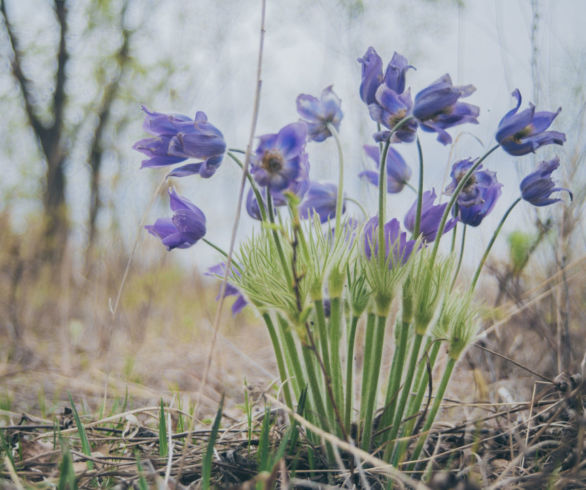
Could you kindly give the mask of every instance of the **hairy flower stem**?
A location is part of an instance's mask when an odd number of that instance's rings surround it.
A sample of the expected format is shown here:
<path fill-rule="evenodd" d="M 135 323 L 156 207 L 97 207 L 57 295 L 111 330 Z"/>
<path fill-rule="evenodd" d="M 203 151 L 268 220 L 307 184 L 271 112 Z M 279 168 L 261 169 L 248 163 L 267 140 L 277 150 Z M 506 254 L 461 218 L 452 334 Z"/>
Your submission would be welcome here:
<path fill-rule="evenodd" d="M 419 137 L 417 137 L 416 141 L 418 153 L 419 165 L 419 174 L 417 194 L 417 205 L 414 228 L 412 238 L 415 240 L 419 236 L 421 220 L 422 203 L 423 195 L 423 189 L 424 167 L 423 154 L 421 145 Z"/>
<path fill-rule="evenodd" d="M 291 272 L 288 265 L 284 254 L 280 237 L 276 229 L 273 227 L 271 231 L 279 257 L 288 284 L 292 284 L 293 280 L 291 276 Z M 270 188 L 267 192 L 267 204 L 269 215 L 269 220 L 271 224 L 275 224 L 275 219 L 273 206 Z"/>
<path fill-rule="evenodd" d="M 431 393 L 425 410 L 417 419 L 415 416 L 420 409 L 424 396 L 430 385 L 429 380 L 429 372 L 433 370 L 439 351 L 441 344 L 439 341 L 435 341 L 429 340 L 426 350 L 428 350 L 430 342 L 432 343 L 430 352 L 427 363 L 420 363 L 414 383 L 414 387 L 419 387 L 416 392 L 416 396 L 411 401 L 407 409 L 406 416 L 409 420 L 402 432 L 402 436 L 408 437 L 418 432 L 418 428 L 423 421 L 422 418 L 425 414 L 431 400 Z M 401 441 L 397 450 L 397 462 L 401 462 L 408 445 L 408 441 Z"/>
<path fill-rule="evenodd" d="M 314 306 L 316 314 L 316 318 L 318 333 L 319 344 L 321 349 L 324 366 L 327 372 L 331 374 L 331 368 L 329 352 L 329 346 L 328 333 L 324 308 L 322 300 L 314 300 Z"/>
<path fill-rule="evenodd" d="M 343 304 L 340 297 L 335 298 L 331 298 L 331 309 L 329 326 L 331 355 L 331 362 L 332 360 L 330 375 L 332 379 L 332 384 L 336 406 L 342 411 L 342 417 L 344 420 L 344 401 L 342 373 L 342 364 L 340 356 L 340 345 L 342 334 L 343 319 L 342 312 Z"/>
<path fill-rule="evenodd" d="M 344 167 L 344 163 L 342 147 L 338 133 L 333 125 L 327 122 L 327 128 L 333 136 L 336 143 L 338 154 L 338 161 L 339 165 L 338 172 L 338 184 L 336 204 L 335 225 L 335 233 L 337 238 L 341 232 L 340 225 L 343 206 Z"/>
<path fill-rule="evenodd" d="M 288 407 L 293 410 L 294 406 L 292 400 L 291 392 L 283 355 L 278 337 L 270 315 L 264 312 L 262 316 L 268 329 L 276 359 L 283 390 L 285 401 Z"/>
<path fill-rule="evenodd" d="M 458 260 L 455 272 L 451 283 L 450 292 L 454 287 L 456 283 L 457 279 L 461 266 L 463 258 L 464 251 L 467 226 L 468 225 L 464 224 L 462 230 L 461 244 L 459 254 Z"/>
<path fill-rule="evenodd" d="M 479 276 L 497 237 L 499 234 L 507 218 L 514 208 L 522 199 L 521 196 L 515 200 L 507 210 L 500 221 L 483 255 L 474 275 L 472 280 L 471 289 L 474 290 L 478 281 Z"/>
<path fill-rule="evenodd" d="M 373 356 L 370 355 L 373 349 L 373 341 L 376 316 L 374 313 L 368 313 L 367 318 L 365 332 L 365 338 L 363 364 L 361 388 L 360 418 L 359 422 L 360 434 L 360 439 L 362 442 L 365 428 L 365 424 L 367 400 L 369 389 L 370 373 Z"/>
<path fill-rule="evenodd" d="M 386 163 L 388 152 L 393 135 L 406 123 L 413 119 L 413 116 L 407 116 L 398 122 L 391 131 L 384 145 L 381 155 L 379 166 L 379 180 L 378 223 L 378 244 L 379 264 L 381 268 L 385 266 L 386 255 L 385 236 L 384 228 L 385 220 L 387 184 Z"/>
<path fill-rule="evenodd" d="M 278 320 L 282 335 L 285 347 L 286 358 L 289 362 L 291 374 L 293 374 L 293 384 L 296 396 L 299 397 L 301 392 L 305 387 L 301 384 L 305 379 L 296 344 L 291 332 L 291 328 L 286 319 L 279 315 Z M 309 409 L 307 413 L 312 412 Z"/>
<path fill-rule="evenodd" d="M 350 331 L 348 337 L 346 373 L 345 410 L 344 409 L 346 431 L 350 434 L 352 415 L 352 404 L 354 391 L 353 386 L 354 360 L 354 349 L 357 326 L 359 318 L 356 314 L 352 316 Z"/>
<path fill-rule="evenodd" d="M 400 328 L 399 335 L 399 342 L 394 353 L 393 357 L 391 370 L 388 381 L 385 402 L 385 408 L 381 420 L 380 427 L 383 431 L 390 426 L 394 418 L 395 410 L 397 403 L 399 389 L 404 367 L 405 361 L 410 323 L 403 321 L 396 326 Z"/>
<path fill-rule="evenodd" d="M 442 235 L 449 215 L 460 193 L 474 172 L 490 154 L 501 146 L 497 144 L 489 150 L 477 161 L 473 164 L 465 175 L 461 178 L 448 203 L 442 216 L 437 232 L 430 260 L 430 268 L 434 265 Z"/>
<path fill-rule="evenodd" d="M 444 396 L 448 383 L 457 360 L 450 356 L 447 363 L 446 367 L 435 396 L 433 404 L 425 423 L 422 429 L 420 437 L 411 458 L 413 460 L 417 460 L 423 448 L 428 436 L 428 432 L 434 421 Z"/>
<path fill-rule="evenodd" d="M 373 349 L 364 353 L 372 357 L 370 368 L 370 379 L 368 383 L 368 391 L 366 401 L 364 432 L 362 442 L 363 449 L 369 451 L 370 447 L 373 430 L 373 420 L 376 407 L 376 401 L 378 390 L 378 383 L 380 371 L 385 330 L 387 318 L 385 315 L 377 315 L 373 340 L 374 342 Z"/>
<path fill-rule="evenodd" d="M 252 189 L 258 204 L 260 213 L 261 215 L 262 221 L 266 221 L 267 219 L 265 204 L 259 191 L 255 181 L 250 172 L 246 172 L 246 177 Z M 244 169 L 244 165 L 232 152 L 233 150 L 227 153 L 230 158 L 242 169 Z"/>
<path fill-rule="evenodd" d="M 418 356 L 423 337 L 423 335 L 416 333 L 412 346 L 408 367 L 402 389 L 400 398 L 389 435 L 387 439 L 388 443 L 385 449 L 384 456 L 384 461 L 389 461 L 394 447 L 393 441 L 397 438 L 403 417 L 404 410 L 410 393 L 412 383 L 416 368 Z"/>

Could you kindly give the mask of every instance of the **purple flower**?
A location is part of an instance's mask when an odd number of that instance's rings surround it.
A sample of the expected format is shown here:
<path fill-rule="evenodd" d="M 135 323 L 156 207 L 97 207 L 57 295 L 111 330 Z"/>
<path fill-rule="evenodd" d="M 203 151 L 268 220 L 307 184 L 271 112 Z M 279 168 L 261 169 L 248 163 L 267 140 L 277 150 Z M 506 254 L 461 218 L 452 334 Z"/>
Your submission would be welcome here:
<path fill-rule="evenodd" d="M 436 194 L 434 189 L 423 192 L 421 210 L 420 231 L 423 241 L 429 243 L 435 240 L 441 219 L 447 205 L 447 203 L 434 205 Z M 404 225 L 410 232 L 414 232 L 416 218 L 417 206 L 417 199 L 410 208 L 404 218 Z M 457 221 L 454 219 L 449 219 L 446 224 L 443 232 L 445 233 L 453 229 Z"/>
<path fill-rule="evenodd" d="M 305 142 L 307 134 L 307 127 L 302 121 L 285 126 L 276 134 L 268 134 L 259 137 L 260 141 L 253 158 L 253 164 L 251 172 L 259 185 L 268 187 L 270 191 L 281 191 L 288 187 L 292 182 L 303 177 L 307 161 L 305 150 Z"/>
<path fill-rule="evenodd" d="M 314 212 L 318 214 L 321 224 L 335 217 L 336 212 L 337 190 L 337 186 L 331 183 L 327 183 L 311 182 L 306 193 L 304 198 L 299 207 L 299 214 L 302 219 L 311 218 Z"/>
<path fill-rule="evenodd" d="M 152 225 L 145 226 L 149 233 L 160 238 L 169 251 L 175 248 L 189 248 L 205 235 L 206 231 L 206 219 L 202 211 L 187 199 L 177 195 L 174 189 L 169 188 L 170 206 L 174 213 L 173 218 L 160 218 Z"/>
<path fill-rule="evenodd" d="M 402 156 L 393 148 L 389 146 L 386 161 L 387 183 L 387 193 L 400 193 L 411 176 L 411 170 L 407 165 Z M 380 162 L 380 151 L 378 146 L 370 145 L 364 145 L 363 147 L 366 153 L 375 163 L 377 168 L 379 168 Z M 367 170 L 359 174 L 359 178 L 364 178 L 374 185 L 379 186 L 379 171 Z"/>
<path fill-rule="evenodd" d="M 237 296 L 231 308 L 233 316 L 237 314 L 248 304 L 247 301 L 239 290 L 227 281 L 225 288 L 224 297 L 233 296 Z M 226 269 L 226 264 L 222 262 L 209 268 L 205 274 L 206 275 L 223 279 Z M 233 266 L 229 276 L 236 275 L 240 276 L 240 274 Z M 217 294 L 216 301 L 220 300 L 220 293 Z"/>
<path fill-rule="evenodd" d="M 375 102 L 375 93 L 383 81 L 382 60 L 373 47 L 369 47 L 363 57 L 357 60 L 362 66 L 362 79 L 360 89 L 360 98 L 368 105 Z"/>
<path fill-rule="evenodd" d="M 474 105 L 457 101 L 462 97 L 470 96 L 476 89 L 471 85 L 453 87 L 450 75 L 446 74 L 439 79 L 418 93 L 415 98 L 413 112 L 414 116 L 420 121 L 423 131 L 439 133 L 437 138 L 443 145 L 451 143 L 452 138 L 445 130 L 457 125 L 467 123 L 478 123 L 479 108 Z"/>
<path fill-rule="evenodd" d="M 551 193 L 559 191 L 568 191 L 571 200 L 573 196 L 570 190 L 566 188 L 556 187 L 551 176 L 552 172 L 559 167 L 559 157 L 548 161 L 543 161 L 539 163 L 537 170 L 524 178 L 521 182 L 520 186 L 522 198 L 526 201 L 535 206 L 547 206 L 562 200 L 559 198 L 552 198 Z"/>
<path fill-rule="evenodd" d="M 410 89 L 401 94 L 399 94 L 387 86 L 382 83 L 377 90 L 375 96 L 375 103 L 369 104 L 369 112 L 372 119 L 392 131 L 398 123 L 410 114 L 412 107 L 412 103 Z M 403 124 L 393 135 L 392 142 L 412 142 L 415 138 L 417 127 L 417 120 L 411 119 Z M 375 134 L 375 141 L 385 141 L 391 136 L 391 131 L 382 131 Z"/>
<path fill-rule="evenodd" d="M 386 250 L 385 257 L 389 264 L 389 269 L 399 265 L 404 265 L 409 258 L 416 242 L 413 240 L 407 240 L 407 233 L 400 231 L 400 222 L 395 217 L 384 225 L 385 246 Z M 364 242 L 365 254 L 368 259 L 378 256 L 378 218 L 376 215 L 366 223 L 364 230 Z"/>
<path fill-rule="evenodd" d="M 338 96 L 334 93 L 331 85 L 323 90 L 320 99 L 311 95 L 301 94 L 297 97 L 297 110 L 303 121 L 307 126 L 309 139 L 318 142 L 324 141 L 328 137 L 332 136 L 330 131 L 326 125 L 331 124 L 338 132 L 343 115 L 340 105 L 341 101 Z"/>
<path fill-rule="evenodd" d="M 185 115 L 167 114 L 150 111 L 143 106 L 143 110 L 146 114 L 143 128 L 154 136 L 139 141 L 132 147 L 150 157 L 142 162 L 142 167 L 157 167 L 171 165 L 192 158 L 204 161 L 186 165 L 173 171 L 170 175 L 179 176 L 198 174 L 202 177 L 209 178 L 214 174 L 222 161 L 226 146 L 222 133 L 215 127 L 209 123 L 204 112 L 197 111 L 194 121 Z"/>
<path fill-rule="evenodd" d="M 496 173 L 482 169 L 481 165 L 470 177 L 468 181 L 458 196 L 455 206 L 452 211 L 453 215 L 460 221 L 471 226 L 478 226 L 484 218 L 493 208 L 501 192 L 502 185 L 496 179 Z M 460 181 L 474 163 L 470 158 L 454 163 L 451 173 L 452 181 L 446 189 L 446 194 L 452 194 Z"/>
<path fill-rule="evenodd" d="M 550 144 L 555 144 L 562 145 L 566 139 L 565 134 L 557 131 L 546 131 L 561 110 L 561 107 L 555 112 L 551 112 L 545 111 L 535 112 L 535 106 L 531 103 L 529 108 L 519 113 L 517 113 L 522 101 L 522 98 L 519 90 L 516 88 L 512 94 L 517 99 L 517 104 L 515 108 L 510 111 L 501 119 L 496 135 L 496 139 L 503 149 L 508 153 L 515 156 L 519 156 L 534 152 L 539 147 Z"/>

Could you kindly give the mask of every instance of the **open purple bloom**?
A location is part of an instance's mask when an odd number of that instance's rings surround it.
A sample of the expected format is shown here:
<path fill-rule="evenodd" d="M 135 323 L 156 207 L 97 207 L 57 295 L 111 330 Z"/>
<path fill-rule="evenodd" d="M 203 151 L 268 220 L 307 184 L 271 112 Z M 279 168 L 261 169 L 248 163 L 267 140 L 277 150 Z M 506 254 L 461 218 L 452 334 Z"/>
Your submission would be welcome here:
<path fill-rule="evenodd" d="M 437 196 L 434 189 L 423 192 L 422 201 L 420 227 L 420 231 L 423 241 L 429 243 L 435 240 L 441 219 L 445 210 L 447 203 L 436 205 L 433 204 Z M 417 199 L 410 208 L 404 218 L 404 225 L 410 232 L 414 232 L 416 218 L 417 206 Z M 453 229 L 456 224 L 457 220 L 451 219 L 446 222 L 443 232 L 445 233 Z"/>
<path fill-rule="evenodd" d="M 202 211 L 187 199 L 177 195 L 174 189 L 169 188 L 170 206 L 174 214 L 172 218 L 160 218 L 152 225 L 145 226 L 149 233 L 160 238 L 169 251 L 175 248 L 187 248 L 192 246 L 206 234 L 206 219 Z"/>
<path fill-rule="evenodd" d="M 562 200 L 559 198 L 551 198 L 552 193 L 560 191 L 566 191 L 570 195 L 570 199 L 574 198 L 571 191 L 566 188 L 556 187 L 554 182 L 551 176 L 553 171 L 557 169 L 560 165 L 559 158 L 555 158 L 549 161 L 543 161 L 539 163 L 537 170 L 524 178 L 521 182 L 520 186 L 522 198 L 526 201 L 535 206 L 547 206 Z"/>
<path fill-rule="evenodd" d="M 306 193 L 304 198 L 299 207 L 299 214 L 302 219 L 307 219 L 312 217 L 314 213 L 318 214 L 321 223 L 325 223 L 330 219 L 334 218 L 336 213 L 337 189 L 337 185 L 330 183 L 311 182 Z"/>
<path fill-rule="evenodd" d="M 239 290 L 229 282 L 227 282 L 225 288 L 224 297 L 233 296 L 237 296 L 231 308 L 233 316 L 239 313 L 248 303 L 247 301 Z M 222 262 L 209 268 L 205 274 L 208 276 L 223 278 L 226 270 L 226 264 Z M 241 275 L 233 266 L 231 273 L 228 277 L 232 275 Z M 217 295 L 216 300 L 217 302 L 220 298 L 220 294 Z"/>
<path fill-rule="evenodd" d="M 460 98 L 469 96 L 476 90 L 473 85 L 459 86 L 453 86 L 450 75 L 446 74 L 440 78 L 415 96 L 413 111 L 414 116 L 419 120 L 424 131 L 439 133 L 437 138 L 443 145 L 451 143 L 452 138 L 445 130 L 457 125 L 467 123 L 478 124 L 479 107 L 468 103 L 459 102 Z"/>
<path fill-rule="evenodd" d="M 566 139 L 565 134 L 557 131 L 546 131 L 562 109 L 560 108 L 555 112 L 541 111 L 536 113 L 534 104 L 518 114 L 518 110 L 522 102 L 522 98 L 519 90 L 516 88 L 512 94 L 515 98 L 517 102 L 516 107 L 510 111 L 501 119 L 496 135 L 496 139 L 503 149 L 508 153 L 515 156 L 525 155 L 532 152 L 542 146 L 550 144 L 555 144 L 562 145 Z"/>
<path fill-rule="evenodd" d="M 167 114 L 150 111 L 143 106 L 143 110 L 146 114 L 143 126 L 146 131 L 152 133 L 154 137 L 140 140 L 132 147 L 150 157 L 142 162 L 142 167 L 157 167 L 171 165 L 192 158 L 204 161 L 186 165 L 173 171 L 170 175 L 179 176 L 198 174 L 202 177 L 209 178 L 214 174 L 222 161 L 226 146 L 222 133 L 214 126 L 209 123 L 204 112 L 198 111 L 194 120 L 184 115 Z"/>
<path fill-rule="evenodd" d="M 323 90 L 320 99 L 311 95 L 301 94 L 296 98 L 297 110 L 303 121 L 307 126 L 309 139 L 318 142 L 324 141 L 328 137 L 332 136 L 330 131 L 326 125 L 331 124 L 338 132 L 343 115 L 341 108 L 341 101 L 337 95 L 333 92 L 332 85 Z"/>
<path fill-rule="evenodd" d="M 269 188 L 269 191 L 281 191 L 288 187 L 292 182 L 302 177 L 304 172 L 304 166 L 308 166 L 305 151 L 305 143 L 307 135 L 307 127 L 302 121 L 285 126 L 276 134 L 268 134 L 259 137 L 260 142 L 256 150 L 251 171 L 258 184 Z"/>
<path fill-rule="evenodd" d="M 376 51 L 373 47 L 369 47 L 363 57 L 357 60 L 362 66 L 362 79 L 360 89 L 360 97 L 367 105 L 375 103 L 375 93 L 383 81 L 382 60 Z"/>
<path fill-rule="evenodd" d="M 413 240 L 407 240 L 407 236 L 406 232 L 401 232 L 399 222 L 395 217 L 384 225 L 385 247 L 386 250 L 385 257 L 389 264 L 389 268 L 405 264 L 409 258 L 416 242 Z M 364 230 L 364 240 L 365 254 L 368 259 L 378 256 L 378 218 L 376 215 L 366 223 Z"/>
<path fill-rule="evenodd" d="M 470 177 L 470 178 L 459 194 L 452 212 L 458 221 L 471 226 L 478 226 L 484 218 L 493 208 L 497 200 L 501 193 L 502 184 L 497 181 L 495 173 L 487 170 L 483 170 L 481 165 Z M 455 163 L 452 168 L 451 175 L 452 181 L 446 189 L 446 194 L 452 194 L 460 181 L 475 162 L 470 159 L 466 159 Z"/>
<path fill-rule="evenodd" d="M 400 94 L 399 94 L 383 83 L 377 90 L 375 97 L 375 103 L 368 105 L 371 118 L 390 130 L 388 131 L 382 131 L 375 134 L 375 141 L 384 141 L 388 139 L 395 126 L 411 112 L 412 104 L 410 89 Z M 393 135 L 392 142 L 412 142 L 415 138 L 417 127 L 417 122 L 414 118 L 403 124 Z"/>
<path fill-rule="evenodd" d="M 407 165 L 401 154 L 393 148 L 389 147 L 386 159 L 387 185 L 387 193 L 400 193 L 411 176 L 411 170 Z M 380 160 L 380 151 L 378 146 L 370 145 L 364 145 L 363 147 L 366 153 L 375 163 L 377 168 L 379 168 Z M 367 170 L 359 174 L 359 178 L 364 178 L 374 185 L 379 186 L 379 171 Z"/>

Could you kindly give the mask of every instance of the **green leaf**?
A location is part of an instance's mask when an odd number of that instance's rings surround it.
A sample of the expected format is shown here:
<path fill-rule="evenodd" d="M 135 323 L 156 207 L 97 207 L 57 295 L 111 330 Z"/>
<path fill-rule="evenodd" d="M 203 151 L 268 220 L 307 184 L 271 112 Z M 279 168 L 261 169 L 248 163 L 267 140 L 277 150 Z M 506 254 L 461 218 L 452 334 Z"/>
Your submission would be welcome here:
<path fill-rule="evenodd" d="M 202 481 L 201 485 L 204 490 L 210 489 L 210 480 L 214 447 L 221 421 L 224 401 L 224 395 L 222 395 L 221 401 L 213 423 L 206 451 L 202 463 Z"/>
<path fill-rule="evenodd" d="M 163 399 L 161 398 L 160 404 L 159 427 L 159 454 L 162 458 L 166 458 L 168 455 L 167 430 L 165 416 L 165 412 L 164 408 Z"/>
<path fill-rule="evenodd" d="M 84 427 L 79 417 L 77 410 L 70 393 L 68 393 L 69 398 L 73 413 L 74 418 L 78 431 L 82 447 L 82 451 L 86 456 L 91 457 L 91 447 Z M 89 470 L 93 469 L 93 462 L 88 459 L 87 464 L 88 471 Z"/>

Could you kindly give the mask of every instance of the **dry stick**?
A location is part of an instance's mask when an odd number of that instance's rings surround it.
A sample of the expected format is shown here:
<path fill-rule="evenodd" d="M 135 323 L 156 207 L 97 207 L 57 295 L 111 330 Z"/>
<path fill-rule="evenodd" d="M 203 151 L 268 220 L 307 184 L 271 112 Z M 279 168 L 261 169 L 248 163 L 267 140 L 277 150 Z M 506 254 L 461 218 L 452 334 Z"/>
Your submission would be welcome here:
<path fill-rule="evenodd" d="M 496 352 L 486 347 L 479 345 L 481 344 L 474 343 L 472 345 L 485 351 L 489 353 L 497 356 L 509 362 L 543 380 L 552 384 L 555 382 L 549 378 L 538 373 L 506 356 L 502 354 Z"/>
<path fill-rule="evenodd" d="M 270 395 L 266 395 L 267 399 L 288 413 L 299 423 L 332 445 L 337 447 L 370 464 L 378 471 L 406 485 L 409 485 L 414 488 L 423 490 L 429 488 L 423 483 L 413 479 L 391 465 L 361 449 L 351 444 L 340 439 L 334 435 L 324 431 L 307 420 Z"/>
<path fill-rule="evenodd" d="M 250 134 L 248 144 L 246 150 L 235 216 L 231 236 L 230 244 L 226 260 L 226 264 L 223 278 L 220 289 L 219 301 L 217 305 L 213 325 L 213 335 L 203 374 L 197 395 L 193 417 L 191 419 L 186 443 L 183 450 L 179 465 L 178 479 L 180 479 L 182 473 L 184 462 L 191 440 L 191 433 L 194 427 L 195 417 L 199 409 L 201 396 L 207 380 L 211 364 L 220 324 L 221 316 L 228 277 L 230 273 L 232 259 L 240 217 L 249 164 L 258 116 L 260 100 L 260 92 L 262 84 L 261 76 L 265 29 L 266 0 L 261 0 L 261 18 L 259 48 L 257 63 L 257 68 L 256 85 Z"/>
<path fill-rule="evenodd" d="M 124 287 L 127 280 L 131 264 L 136 254 L 141 237 L 141 233 L 144 227 L 148 215 L 162 187 L 166 180 L 166 175 L 158 184 L 148 205 L 141 219 L 138 232 L 130 255 L 127 262 L 114 303 L 113 305 L 110 297 L 108 302 L 110 311 L 114 319 L 116 315 Z"/>

